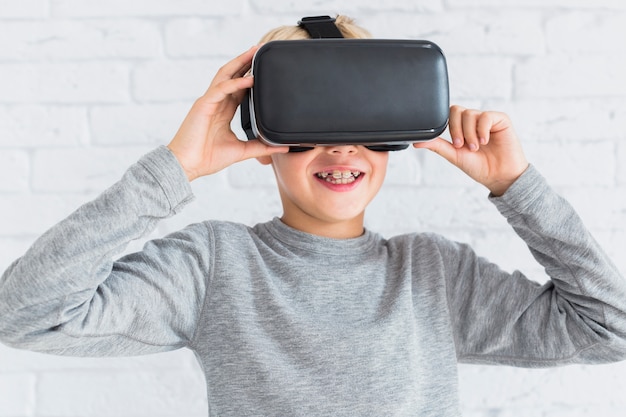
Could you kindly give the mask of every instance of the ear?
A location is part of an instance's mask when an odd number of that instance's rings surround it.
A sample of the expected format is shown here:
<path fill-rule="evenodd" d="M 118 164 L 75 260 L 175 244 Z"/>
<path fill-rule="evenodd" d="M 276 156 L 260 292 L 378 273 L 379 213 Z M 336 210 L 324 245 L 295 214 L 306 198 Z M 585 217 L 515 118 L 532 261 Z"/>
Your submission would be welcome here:
<path fill-rule="evenodd" d="M 272 159 L 270 155 L 265 155 L 257 157 L 256 156 L 257 161 L 263 165 L 269 165 L 272 163 Z"/>

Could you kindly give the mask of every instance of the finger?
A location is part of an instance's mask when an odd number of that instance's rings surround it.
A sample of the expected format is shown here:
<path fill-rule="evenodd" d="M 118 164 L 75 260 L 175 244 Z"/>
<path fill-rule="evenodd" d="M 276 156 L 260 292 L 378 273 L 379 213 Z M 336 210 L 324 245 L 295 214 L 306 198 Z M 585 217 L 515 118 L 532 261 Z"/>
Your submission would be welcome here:
<path fill-rule="evenodd" d="M 286 153 L 289 151 L 289 147 L 285 146 L 271 146 L 267 145 L 260 141 L 259 139 L 254 140 L 242 141 L 245 147 L 243 159 L 258 158 L 258 157 L 267 156 L 278 153 Z"/>
<path fill-rule="evenodd" d="M 493 117 L 493 113 L 489 112 L 483 112 L 479 117 L 477 123 L 476 131 L 481 145 L 485 145 L 489 143 L 491 131 L 494 122 Z"/>
<path fill-rule="evenodd" d="M 251 66 L 252 60 L 259 47 L 258 44 L 225 64 L 218 70 L 212 84 L 219 83 L 230 79 L 242 77 L 247 73 Z"/>
<path fill-rule="evenodd" d="M 213 104 L 221 102 L 232 95 L 234 95 L 240 102 L 243 93 L 246 89 L 251 88 L 254 82 L 253 77 L 243 77 L 241 78 L 229 79 L 224 81 L 209 88 L 205 94 L 205 95 L 200 98 L 200 101 L 206 104 Z"/>
<path fill-rule="evenodd" d="M 250 88 L 254 85 L 254 77 L 251 75 L 246 75 L 242 78 L 244 78 L 248 80 L 248 82 L 244 84 L 250 86 L 243 88 L 239 91 L 232 93 L 236 100 L 237 104 L 240 104 Z"/>
<path fill-rule="evenodd" d="M 446 140 L 440 137 L 435 139 L 427 142 L 421 142 L 412 144 L 416 148 L 427 149 L 438 154 L 444 158 L 449 162 L 457 166 L 457 153 L 458 151 L 453 144 Z"/>
<path fill-rule="evenodd" d="M 451 107 L 450 111 L 449 122 L 449 130 L 451 138 L 453 143 L 456 148 L 461 148 L 464 144 L 464 137 L 462 127 L 462 114 L 465 108 L 456 105 Z"/>
<path fill-rule="evenodd" d="M 218 94 L 221 94 L 222 100 L 226 98 L 232 98 L 229 103 L 234 105 L 235 107 L 239 105 L 243 98 L 243 95 L 251 88 L 254 83 L 253 77 L 249 76 L 247 77 L 238 78 L 226 81 L 219 85 L 217 89 Z"/>
<path fill-rule="evenodd" d="M 472 110 L 465 110 L 462 115 L 462 127 L 464 139 L 466 145 L 470 151 L 477 151 L 479 148 L 479 139 L 477 131 L 477 121 L 479 116 L 479 112 Z"/>
<path fill-rule="evenodd" d="M 259 46 L 253 46 L 248 50 L 235 58 L 222 67 L 223 73 L 226 77 L 230 78 L 234 78 L 241 77 L 250 69 L 253 58 Z"/>

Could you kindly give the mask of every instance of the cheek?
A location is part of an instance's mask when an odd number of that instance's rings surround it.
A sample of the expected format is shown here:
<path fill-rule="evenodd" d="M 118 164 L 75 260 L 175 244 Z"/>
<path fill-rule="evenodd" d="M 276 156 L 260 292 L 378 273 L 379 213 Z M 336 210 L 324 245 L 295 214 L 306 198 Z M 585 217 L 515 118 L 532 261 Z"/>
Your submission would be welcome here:
<path fill-rule="evenodd" d="M 383 182 L 386 175 L 389 157 L 388 152 L 385 152 L 372 159 L 371 163 L 372 163 L 373 170 L 376 174 L 377 183 L 378 182 L 381 186 Z"/>
<path fill-rule="evenodd" d="M 284 175 L 294 171 L 300 167 L 308 165 L 307 152 L 298 152 L 296 153 L 284 153 L 273 154 L 271 157 L 272 164 L 275 170 L 280 173 Z"/>
<path fill-rule="evenodd" d="M 297 154 L 279 154 L 272 157 L 272 165 L 278 184 L 284 186 L 297 185 L 298 181 L 301 181 L 302 176 L 305 175 L 302 168 L 304 166 L 304 162 L 299 159 Z"/>

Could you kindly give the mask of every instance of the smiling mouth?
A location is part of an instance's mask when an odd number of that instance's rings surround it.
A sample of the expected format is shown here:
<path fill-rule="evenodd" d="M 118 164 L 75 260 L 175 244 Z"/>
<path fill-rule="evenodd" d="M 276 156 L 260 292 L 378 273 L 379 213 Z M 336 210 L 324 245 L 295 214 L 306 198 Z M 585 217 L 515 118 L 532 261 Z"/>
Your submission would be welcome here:
<path fill-rule="evenodd" d="M 319 178 L 329 183 L 334 184 L 349 184 L 353 182 L 363 174 L 358 171 L 344 170 L 346 171 L 335 170 L 330 171 L 324 171 L 314 174 Z"/>

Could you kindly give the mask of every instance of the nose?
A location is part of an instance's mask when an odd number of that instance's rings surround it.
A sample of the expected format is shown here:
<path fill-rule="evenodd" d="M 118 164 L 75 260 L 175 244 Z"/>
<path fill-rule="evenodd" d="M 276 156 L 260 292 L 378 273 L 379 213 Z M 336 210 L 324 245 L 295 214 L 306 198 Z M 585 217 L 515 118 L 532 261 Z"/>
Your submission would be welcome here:
<path fill-rule="evenodd" d="M 358 152 L 358 147 L 355 145 L 341 145 L 337 146 L 330 146 L 326 147 L 326 152 L 330 154 L 339 156 L 340 155 L 349 155 L 354 154 Z"/>

